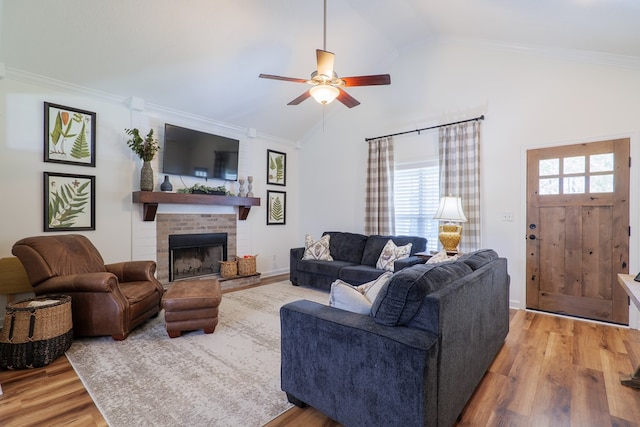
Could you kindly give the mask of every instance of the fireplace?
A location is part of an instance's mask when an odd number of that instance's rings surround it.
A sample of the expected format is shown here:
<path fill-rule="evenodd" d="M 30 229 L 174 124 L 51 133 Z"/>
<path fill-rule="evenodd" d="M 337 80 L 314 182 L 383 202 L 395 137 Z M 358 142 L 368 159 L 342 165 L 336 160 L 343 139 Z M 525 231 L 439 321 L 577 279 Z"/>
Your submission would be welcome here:
<path fill-rule="evenodd" d="M 220 271 L 220 261 L 227 260 L 227 233 L 205 233 L 201 234 L 176 234 L 168 236 L 169 252 L 169 282 L 174 281 L 212 275 L 219 275 Z"/>

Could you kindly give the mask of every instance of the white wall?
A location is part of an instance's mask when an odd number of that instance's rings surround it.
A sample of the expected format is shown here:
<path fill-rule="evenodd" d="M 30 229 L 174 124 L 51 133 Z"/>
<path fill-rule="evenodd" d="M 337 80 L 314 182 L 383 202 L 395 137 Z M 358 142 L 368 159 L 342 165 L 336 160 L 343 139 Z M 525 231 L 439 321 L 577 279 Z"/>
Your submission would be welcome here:
<path fill-rule="evenodd" d="M 485 115 L 487 119 L 482 123 L 481 150 L 481 174 L 482 246 L 495 249 L 499 254 L 508 258 L 511 277 L 511 306 L 521 308 L 525 306 L 525 155 L 527 149 L 545 146 L 594 141 L 621 136 L 631 138 L 632 155 L 639 159 L 640 105 L 640 69 L 599 65 L 586 58 L 567 60 L 543 52 L 509 49 L 458 41 L 446 41 L 419 46 L 403 53 L 391 67 L 392 85 L 385 87 L 347 89 L 363 104 L 349 111 L 341 105 L 331 105 L 323 129 L 312 133 L 301 145 L 301 205 L 300 234 L 308 232 L 318 236 L 326 228 L 359 232 L 363 230 L 366 150 L 365 137 L 372 137 Z M 640 230 L 638 159 L 631 169 L 631 230 Z M 631 236 L 630 271 L 636 273 L 640 268 L 639 240 L 637 231 Z M 637 310 L 631 308 L 631 324 L 640 327 Z M 513 212 L 513 222 L 502 222 L 503 212 Z M 331 198 L 328 191 L 334 187 L 341 191 Z M 423 134 L 426 144 L 434 138 L 427 132 Z M 403 136 L 395 138 L 395 145 L 403 144 Z"/>
<path fill-rule="evenodd" d="M 238 222 L 238 250 L 240 254 L 258 254 L 258 269 L 265 274 L 287 271 L 289 247 L 302 245 L 305 232 L 317 237 L 325 230 L 363 231 L 364 198 L 367 146 L 363 139 L 486 114 L 482 127 L 482 246 L 493 248 L 508 259 L 512 279 L 511 298 L 513 307 L 525 307 L 525 235 L 524 156 L 527 149 L 623 136 L 632 138 L 632 155 L 639 159 L 640 75 L 638 68 L 601 65 L 579 58 L 567 60 L 535 51 L 500 48 L 467 42 L 447 41 L 417 46 L 400 54 L 390 66 L 392 85 L 347 90 L 363 104 L 350 110 L 337 103 L 326 107 L 323 122 L 297 145 L 258 133 L 257 138 L 248 138 L 245 131 L 210 120 L 148 107 L 141 112 L 131 111 L 126 101 L 64 87 L 47 81 L 33 81 L 8 71 L 0 83 L 0 178 L 2 185 L 0 256 L 9 256 L 12 243 L 25 236 L 42 234 L 42 171 L 96 175 L 98 198 L 95 231 L 85 232 L 109 262 L 129 258 L 152 258 L 151 224 L 140 221 L 140 206 L 131 204 L 131 191 L 138 188 L 139 162 L 125 145 L 124 127 L 155 127 L 159 132 L 164 121 L 241 139 L 240 175 L 254 175 L 254 191 L 263 201 L 263 206 L 252 208 L 247 221 Z M 95 168 L 43 163 L 43 102 L 46 101 L 97 112 L 97 164 Z M 266 226 L 266 148 L 287 152 L 287 186 L 270 188 L 287 191 L 287 218 L 285 226 Z M 638 160 L 631 170 L 631 230 L 640 230 Z M 631 236 L 630 272 L 640 271 L 640 256 L 638 231 Z M 182 211 L 183 207 L 161 205 L 160 212 Z M 157 186 L 162 176 L 158 158 L 154 163 Z M 502 222 L 502 212 L 513 212 L 514 222 Z M 632 311 L 631 324 L 640 327 L 638 312 Z M 133 242 L 148 241 L 147 249 L 140 249 Z M 318 119 L 322 121 L 323 113 L 319 106 Z M 175 189 L 180 181 L 172 176 Z M 196 212 L 207 208 L 191 207 Z M 395 144 L 404 143 L 399 136 Z"/>
<path fill-rule="evenodd" d="M 260 197 L 262 205 L 252 207 L 247 220 L 238 222 L 238 254 L 258 254 L 257 269 L 265 276 L 288 272 L 288 254 L 298 235 L 296 194 L 298 190 L 297 163 L 298 152 L 292 142 L 257 133 L 256 137 L 247 137 L 247 129 L 238 129 L 206 119 L 149 106 L 140 111 L 130 109 L 128 100 L 114 99 L 107 95 L 88 92 L 58 82 L 42 81 L 13 72 L 0 81 L 0 181 L 2 185 L 0 216 L 0 257 L 11 256 L 11 247 L 17 240 L 28 236 L 59 233 L 43 233 L 43 171 L 96 176 L 96 231 L 81 232 L 96 245 L 107 263 L 131 259 L 155 259 L 155 222 L 142 222 L 142 206 L 131 202 L 131 192 L 139 189 L 139 173 L 141 162 L 126 145 L 125 128 L 138 127 L 146 134 L 146 129 L 153 128 L 161 142 L 165 121 L 241 140 L 240 141 L 239 175 L 243 177 L 254 176 L 253 189 L 255 197 Z M 96 112 L 96 168 L 43 162 L 43 118 L 45 101 Z M 275 190 L 287 191 L 286 225 L 266 225 L 266 149 L 271 149 L 287 153 L 287 187 L 269 186 Z M 217 213 L 237 213 L 237 208 L 229 207 L 186 205 L 160 205 L 158 212 Z M 157 191 L 163 178 L 160 154 L 152 161 Z M 175 191 L 183 186 L 178 176 L 170 176 Z M 202 180 L 184 178 L 184 184 L 189 186 Z M 223 181 L 209 181 L 206 185 L 219 186 Z M 0 306 L 4 307 L 6 299 L 0 295 Z M 233 189 L 239 190 L 236 182 Z"/>

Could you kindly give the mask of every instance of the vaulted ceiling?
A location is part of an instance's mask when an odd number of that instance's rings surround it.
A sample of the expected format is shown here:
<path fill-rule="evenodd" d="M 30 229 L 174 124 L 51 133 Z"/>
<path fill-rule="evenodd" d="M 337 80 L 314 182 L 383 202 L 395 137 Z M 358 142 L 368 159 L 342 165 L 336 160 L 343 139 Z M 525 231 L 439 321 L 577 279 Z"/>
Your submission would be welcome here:
<path fill-rule="evenodd" d="M 323 0 L 0 0 L 2 7 L 2 33 L 0 57 L 8 73 L 34 74 L 125 99 L 133 96 L 144 100 L 146 104 L 181 111 L 243 128 L 255 128 L 260 132 L 296 141 L 322 119 L 322 107 L 310 99 L 297 106 L 285 105 L 307 89 L 305 85 L 257 78 L 260 73 L 306 78 L 315 70 L 315 49 L 323 47 Z M 441 1 L 407 0 L 327 0 L 327 50 L 336 53 L 335 70 L 345 76 L 387 73 L 398 56 L 410 53 L 413 46 L 449 38 L 481 40 L 486 42 L 566 52 L 586 51 L 639 60 L 640 53 L 640 2 L 633 0 L 454 0 Z M 355 98 L 363 91 L 375 91 L 376 87 L 359 87 L 348 90 Z M 326 108 L 348 110 L 344 105 L 334 103 Z"/>

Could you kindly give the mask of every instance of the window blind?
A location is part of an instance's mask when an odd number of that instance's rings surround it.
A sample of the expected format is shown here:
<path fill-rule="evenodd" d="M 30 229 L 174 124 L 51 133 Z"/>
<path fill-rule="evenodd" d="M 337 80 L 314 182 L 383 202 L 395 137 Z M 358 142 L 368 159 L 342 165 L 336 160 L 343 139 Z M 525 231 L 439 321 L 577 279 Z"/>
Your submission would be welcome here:
<path fill-rule="evenodd" d="M 396 234 L 421 236 L 427 238 L 427 251 L 438 251 L 438 220 L 432 220 L 439 203 L 439 167 L 437 158 L 423 162 L 399 164 L 395 164 L 394 187 L 395 221 Z"/>

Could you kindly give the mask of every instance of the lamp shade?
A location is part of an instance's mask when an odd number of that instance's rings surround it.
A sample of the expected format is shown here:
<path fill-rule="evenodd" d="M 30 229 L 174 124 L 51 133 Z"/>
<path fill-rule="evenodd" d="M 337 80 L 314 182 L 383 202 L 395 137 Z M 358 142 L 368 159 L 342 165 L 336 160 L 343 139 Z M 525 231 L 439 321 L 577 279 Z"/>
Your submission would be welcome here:
<path fill-rule="evenodd" d="M 327 84 L 319 84 L 311 88 L 309 92 L 314 99 L 319 103 L 324 105 L 330 103 L 337 98 L 340 92 L 338 88 Z"/>
<path fill-rule="evenodd" d="M 466 222 L 467 219 L 463 212 L 462 207 L 461 198 L 459 197 L 446 196 L 441 198 L 439 206 L 434 216 L 434 219 L 447 221 L 452 222 Z"/>

